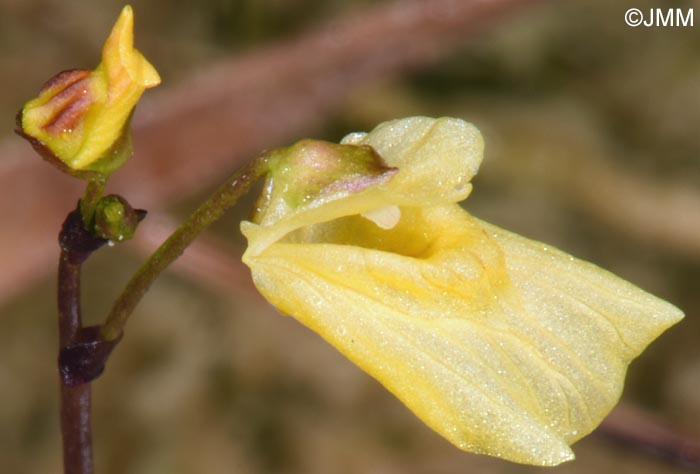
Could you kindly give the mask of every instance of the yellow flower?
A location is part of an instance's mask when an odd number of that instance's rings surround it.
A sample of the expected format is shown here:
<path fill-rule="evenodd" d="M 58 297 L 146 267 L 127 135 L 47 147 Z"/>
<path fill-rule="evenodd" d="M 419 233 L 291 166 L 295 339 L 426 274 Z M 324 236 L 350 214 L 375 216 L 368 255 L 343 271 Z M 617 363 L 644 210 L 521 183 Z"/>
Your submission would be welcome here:
<path fill-rule="evenodd" d="M 131 140 L 129 130 L 129 123 L 132 112 L 144 90 L 160 84 L 160 77 L 154 68 L 133 45 L 133 12 L 130 6 L 125 6 L 103 47 L 101 64 L 94 71 L 78 70 L 68 70 L 56 75 L 43 86 L 38 97 L 26 103 L 18 118 L 19 132 L 32 143 L 42 156 L 70 174 L 84 176 L 92 172 L 109 174 L 124 163 L 131 155 Z"/>
<path fill-rule="evenodd" d="M 429 426 L 460 448 L 526 464 L 555 465 L 574 457 L 569 445 L 593 430 L 619 400 L 627 365 L 656 337 L 683 317 L 680 310 L 599 268 L 546 245 L 523 238 L 474 218 L 455 203 L 467 197 L 482 156 L 482 139 L 475 127 L 457 119 L 416 117 L 382 124 L 368 134 L 353 134 L 343 139 L 350 160 L 369 144 L 379 155 L 364 181 L 356 166 L 344 177 L 335 164 L 333 182 L 314 183 L 308 195 L 279 174 L 291 175 L 299 167 L 323 170 L 324 155 L 336 164 L 345 147 L 309 141 L 272 153 L 272 166 L 254 222 L 244 222 L 241 228 L 250 243 L 243 260 L 251 269 L 256 286 L 273 305 L 310 327 L 392 392 Z"/>

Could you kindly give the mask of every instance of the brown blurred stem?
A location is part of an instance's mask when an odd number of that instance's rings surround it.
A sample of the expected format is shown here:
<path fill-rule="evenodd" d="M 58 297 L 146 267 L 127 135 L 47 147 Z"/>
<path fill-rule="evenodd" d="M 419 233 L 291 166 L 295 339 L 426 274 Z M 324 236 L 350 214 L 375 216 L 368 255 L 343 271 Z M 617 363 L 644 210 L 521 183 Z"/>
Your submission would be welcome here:
<path fill-rule="evenodd" d="M 109 341 L 115 340 L 120 336 L 129 317 L 138 303 L 155 280 L 168 266 L 178 258 L 201 232 L 218 219 L 267 172 L 267 156 L 263 155 L 245 165 L 224 183 L 198 208 L 190 216 L 149 258 L 134 275 L 114 304 L 101 330 L 101 335 L 104 340 Z"/>
<path fill-rule="evenodd" d="M 700 439 L 687 433 L 675 429 L 665 421 L 637 407 L 620 404 L 604 421 L 596 431 L 600 434 L 634 448 L 695 471 L 700 469 Z"/>

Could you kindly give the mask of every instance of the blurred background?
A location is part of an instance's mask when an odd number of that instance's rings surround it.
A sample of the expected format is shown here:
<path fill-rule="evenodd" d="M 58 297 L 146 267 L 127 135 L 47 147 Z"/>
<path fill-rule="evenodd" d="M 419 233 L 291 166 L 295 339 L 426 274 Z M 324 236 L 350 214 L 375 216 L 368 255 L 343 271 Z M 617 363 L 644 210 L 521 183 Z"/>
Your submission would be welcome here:
<path fill-rule="evenodd" d="M 136 155 L 108 187 L 150 213 L 135 241 L 98 252 L 84 268 L 84 310 L 88 323 L 98 323 L 133 271 L 170 229 L 235 168 L 262 150 L 309 137 L 337 140 L 350 131 L 368 130 L 383 120 L 411 115 L 456 116 L 475 123 L 485 135 L 486 157 L 465 207 L 478 217 L 587 259 L 674 303 L 686 312 L 686 319 L 655 342 L 630 368 L 622 404 L 600 430 L 573 446 L 578 459 L 547 472 L 674 473 L 698 469 L 700 454 L 700 89 L 700 2 L 674 2 L 685 11 L 695 7 L 695 27 L 630 28 L 623 20 L 627 8 L 667 7 L 666 2 L 585 0 L 555 1 L 499 0 L 347 1 L 339 0 L 134 0 L 137 46 L 160 71 L 164 84 L 147 95 L 134 116 Z M 237 226 L 252 204 L 252 195 L 191 248 L 181 262 L 158 281 L 136 311 L 103 376 L 94 385 L 94 431 L 97 474 L 340 473 L 532 473 L 545 471 L 459 451 L 427 428 L 383 388 L 293 319 L 281 316 L 256 293 L 240 260 L 244 243 Z M 56 234 L 64 217 L 80 196 L 81 186 L 44 163 L 13 132 L 15 112 L 56 72 L 70 68 L 92 69 L 99 61 L 100 48 L 123 4 L 118 1 L 0 0 L 0 431 L 0 473 L 56 473 L 60 472 L 55 306 Z"/>

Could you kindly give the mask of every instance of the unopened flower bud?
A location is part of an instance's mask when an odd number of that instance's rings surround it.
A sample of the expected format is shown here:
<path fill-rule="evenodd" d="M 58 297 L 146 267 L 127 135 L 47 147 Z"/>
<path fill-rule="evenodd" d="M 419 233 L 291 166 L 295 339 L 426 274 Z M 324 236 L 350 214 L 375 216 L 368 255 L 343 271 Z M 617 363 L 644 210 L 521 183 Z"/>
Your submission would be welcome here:
<path fill-rule="evenodd" d="M 116 195 L 109 195 L 101 198 L 96 207 L 94 217 L 94 233 L 101 238 L 114 242 L 120 242 L 132 239 L 138 225 L 146 215 L 146 211 L 138 209 L 133 209 L 126 200 Z"/>
<path fill-rule="evenodd" d="M 18 116 L 18 133 L 29 140 L 40 155 L 68 173 L 79 177 L 88 178 L 95 173 L 106 175 L 120 167 L 131 156 L 132 150 L 129 123 L 134 108 L 144 90 L 160 84 L 160 78 L 156 70 L 133 46 L 133 12 L 130 6 L 125 6 L 102 50 L 102 61 L 94 71 L 70 70 L 59 73 L 47 82 L 41 89 L 38 97 L 26 103 Z"/>

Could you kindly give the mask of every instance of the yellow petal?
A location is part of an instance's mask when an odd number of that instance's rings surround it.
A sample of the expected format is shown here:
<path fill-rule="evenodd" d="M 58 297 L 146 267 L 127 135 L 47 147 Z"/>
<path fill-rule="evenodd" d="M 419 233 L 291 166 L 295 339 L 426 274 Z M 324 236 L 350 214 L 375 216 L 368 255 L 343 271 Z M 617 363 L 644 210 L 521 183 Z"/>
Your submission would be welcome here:
<path fill-rule="evenodd" d="M 398 224 L 386 231 L 358 214 L 302 227 L 244 259 L 251 269 L 256 286 L 270 302 L 314 330 L 389 389 L 431 427 L 462 449 L 497 456 L 516 462 L 550 466 L 574 458 L 569 445 L 595 428 L 619 399 L 627 364 L 652 340 L 683 316 L 678 309 L 598 268 L 556 250 L 480 222 L 455 205 L 431 207 L 402 207 Z"/>
<path fill-rule="evenodd" d="M 476 127 L 460 119 L 445 117 L 436 119 L 427 117 L 411 117 L 382 123 L 369 133 L 354 133 L 347 136 L 340 142 L 344 144 L 369 145 L 376 150 L 388 166 L 398 168 L 399 172 L 391 182 L 392 197 L 399 205 L 423 205 L 442 204 L 464 200 L 471 191 L 470 181 L 477 173 L 483 157 L 484 144 L 480 133 Z"/>
<path fill-rule="evenodd" d="M 128 75 L 128 80 L 146 88 L 154 87 L 160 84 L 160 77 L 155 69 L 143 56 L 140 52 L 133 47 L 134 38 L 133 31 L 133 9 L 128 5 L 123 8 L 120 15 L 103 47 L 102 61 L 110 81 L 119 84 L 121 75 Z"/>
<path fill-rule="evenodd" d="M 127 125 L 133 110 L 145 89 L 157 86 L 160 82 L 160 77 L 154 68 L 133 45 L 133 10 L 127 5 L 123 9 L 103 47 L 102 54 L 102 62 L 93 73 L 106 92 L 106 97 L 97 114 L 89 118 L 89 131 L 86 135 L 76 156 L 71 159 L 71 166 L 77 169 L 84 169 L 103 158 L 105 154 L 123 133 L 123 128 Z"/>
<path fill-rule="evenodd" d="M 659 334 L 683 317 L 678 309 L 600 269 L 561 252 L 478 221 L 453 203 L 469 195 L 470 181 L 481 159 L 482 145 L 478 131 L 461 120 L 416 118 L 384 123 L 370 133 L 348 135 L 343 144 L 372 146 L 395 174 L 353 193 L 322 193 L 299 206 L 265 204 L 274 210 L 255 222 L 243 222 L 241 229 L 250 242 L 243 261 L 250 266 L 256 286 L 271 303 L 317 332 L 395 394 L 426 423 L 460 448 L 529 464 L 554 465 L 574 457 L 569 445 L 595 428 L 619 399 L 627 365 Z M 272 177 L 264 194 L 284 203 L 285 187 Z M 304 156 L 295 156 L 296 162 L 304 162 Z"/>

